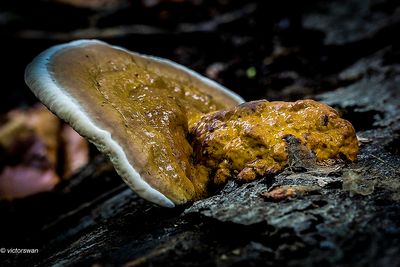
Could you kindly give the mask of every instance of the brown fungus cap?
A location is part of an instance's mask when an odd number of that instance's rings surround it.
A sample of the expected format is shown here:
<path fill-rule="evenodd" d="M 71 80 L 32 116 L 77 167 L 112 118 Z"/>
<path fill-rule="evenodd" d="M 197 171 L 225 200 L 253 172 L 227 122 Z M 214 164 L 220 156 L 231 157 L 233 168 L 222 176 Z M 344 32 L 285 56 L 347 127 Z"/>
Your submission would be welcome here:
<path fill-rule="evenodd" d="M 119 174 L 129 186 L 143 198 L 163 206 L 169 207 L 199 198 L 205 191 L 206 182 L 201 180 L 208 175 L 198 175 L 207 170 L 197 168 L 191 162 L 192 149 L 186 138 L 190 124 L 198 119 L 201 115 L 214 111 L 235 106 L 244 101 L 239 96 L 214 82 L 180 65 L 168 60 L 138 54 L 95 40 L 81 40 L 52 47 L 36 57 L 26 70 L 25 81 L 37 97 L 53 112 L 72 126 L 75 130 L 95 144 L 99 150 L 108 155 Z"/>

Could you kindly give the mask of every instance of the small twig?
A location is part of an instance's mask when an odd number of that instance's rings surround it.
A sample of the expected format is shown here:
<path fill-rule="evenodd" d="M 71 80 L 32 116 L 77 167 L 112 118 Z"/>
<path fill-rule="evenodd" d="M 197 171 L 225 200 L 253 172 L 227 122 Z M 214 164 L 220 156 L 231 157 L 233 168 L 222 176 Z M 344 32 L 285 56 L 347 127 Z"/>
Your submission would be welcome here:
<path fill-rule="evenodd" d="M 103 39 L 116 38 L 129 35 L 161 35 L 203 33 L 215 32 L 221 26 L 232 23 L 255 12 L 257 9 L 257 5 L 253 3 L 246 5 L 240 9 L 217 16 L 207 21 L 195 23 L 182 23 L 172 30 L 165 30 L 164 28 L 155 26 L 138 24 L 128 25 L 121 25 L 104 28 L 99 28 L 94 25 L 97 21 L 98 17 L 93 17 L 90 22 L 90 27 L 88 28 L 77 29 L 71 32 L 52 32 L 40 30 L 24 30 L 16 33 L 15 36 L 24 39 L 42 39 L 61 40 L 84 39 L 101 38 Z"/>
<path fill-rule="evenodd" d="M 371 156 L 377 159 L 383 163 L 386 164 L 391 168 L 392 168 L 395 173 L 398 174 L 400 173 L 393 165 L 386 161 L 380 158 L 379 157 L 372 154 L 370 154 Z"/>

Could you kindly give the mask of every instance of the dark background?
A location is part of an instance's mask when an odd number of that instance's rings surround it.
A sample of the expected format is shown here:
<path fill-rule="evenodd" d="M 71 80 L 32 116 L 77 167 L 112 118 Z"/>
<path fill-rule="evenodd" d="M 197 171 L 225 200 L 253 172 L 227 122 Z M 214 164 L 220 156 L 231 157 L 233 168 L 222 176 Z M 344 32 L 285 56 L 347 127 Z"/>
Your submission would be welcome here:
<path fill-rule="evenodd" d="M 24 68 L 31 59 L 49 46 L 75 39 L 96 38 L 140 52 L 168 58 L 190 67 L 217 80 L 249 100 L 264 98 L 271 100 L 280 99 L 296 99 L 311 96 L 316 93 L 334 89 L 347 82 L 337 77 L 339 72 L 360 58 L 389 45 L 396 45 L 399 23 L 398 1 L 302 1 L 184 0 L 144 0 L 140 1 L 116 0 L 68 0 L 74 3 L 70 5 L 61 1 L 5 1 L 1 3 L 0 23 L 1 43 L 1 71 L 4 91 L 1 109 L 5 111 L 19 104 L 31 104 L 34 100 L 23 81 Z M 253 78 L 245 74 L 249 69 L 257 71 Z M 92 3 L 91 8 L 85 7 Z"/>

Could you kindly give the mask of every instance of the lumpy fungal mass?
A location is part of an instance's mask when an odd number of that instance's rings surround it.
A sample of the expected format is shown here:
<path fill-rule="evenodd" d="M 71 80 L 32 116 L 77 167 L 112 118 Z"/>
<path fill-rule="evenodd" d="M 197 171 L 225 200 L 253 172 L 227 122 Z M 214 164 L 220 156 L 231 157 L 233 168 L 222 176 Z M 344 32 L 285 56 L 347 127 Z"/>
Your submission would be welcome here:
<path fill-rule="evenodd" d="M 354 162 L 358 152 L 358 143 L 354 129 L 348 121 L 341 119 L 334 109 L 324 104 L 311 100 L 301 100 L 294 102 L 270 102 L 262 100 L 245 103 L 231 109 L 215 112 L 204 116 L 190 128 L 193 140 L 195 162 L 207 167 L 211 176 L 210 180 L 217 184 L 224 183 L 228 178 L 233 177 L 241 181 L 251 181 L 258 177 L 276 173 L 283 169 L 288 163 L 287 143 L 285 137 L 289 135 L 293 136 L 314 153 L 319 161 L 344 158 Z"/>

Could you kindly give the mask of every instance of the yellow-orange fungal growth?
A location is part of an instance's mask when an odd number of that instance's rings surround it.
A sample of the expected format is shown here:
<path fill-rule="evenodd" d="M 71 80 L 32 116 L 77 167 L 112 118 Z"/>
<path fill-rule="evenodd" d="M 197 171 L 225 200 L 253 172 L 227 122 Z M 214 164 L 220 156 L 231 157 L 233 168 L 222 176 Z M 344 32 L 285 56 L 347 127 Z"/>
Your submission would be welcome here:
<path fill-rule="evenodd" d="M 248 102 L 231 109 L 212 113 L 204 116 L 191 128 L 196 162 L 209 168 L 214 175 L 213 179 L 215 183 L 223 183 L 229 176 L 236 176 L 239 180 L 250 181 L 260 176 L 280 171 L 288 162 L 287 144 L 283 137 L 291 135 L 298 139 L 309 149 L 314 152 L 319 161 L 330 159 L 346 158 L 351 161 L 355 160 L 358 152 L 358 143 L 355 131 L 350 122 L 340 118 L 338 113 L 332 108 L 325 104 L 310 100 L 302 100 L 294 102 L 269 102 L 265 100 Z"/>

